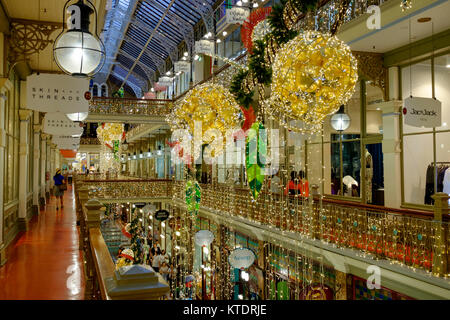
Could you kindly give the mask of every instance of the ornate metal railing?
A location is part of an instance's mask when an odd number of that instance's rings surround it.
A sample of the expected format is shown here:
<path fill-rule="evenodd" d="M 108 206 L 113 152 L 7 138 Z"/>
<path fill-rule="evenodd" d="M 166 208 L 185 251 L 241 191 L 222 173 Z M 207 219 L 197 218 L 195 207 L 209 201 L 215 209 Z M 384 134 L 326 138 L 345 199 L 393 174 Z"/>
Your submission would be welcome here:
<path fill-rule="evenodd" d="M 89 186 L 89 196 L 101 200 L 127 199 L 160 198 L 172 198 L 172 180 L 155 179 L 147 180 L 142 179 L 136 180 L 132 179 L 120 180 L 107 180 L 104 179 L 100 180 L 87 180 L 83 182 Z"/>
<path fill-rule="evenodd" d="M 289 232 L 298 233 L 312 239 L 318 239 L 335 247 L 356 249 L 361 251 L 363 255 L 368 255 L 378 259 L 385 259 L 412 267 L 443 275 L 450 275 L 447 267 L 448 263 L 448 251 L 450 247 L 450 226 L 448 222 L 434 221 L 432 213 L 388 208 L 324 199 L 320 203 L 319 198 L 304 200 L 299 197 L 265 193 L 260 196 L 257 201 L 253 201 L 248 190 L 224 186 L 201 185 L 202 189 L 201 206 L 233 216 L 245 218 L 251 221 Z M 184 199 L 184 185 L 176 184 L 174 188 L 174 198 Z"/>
<path fill-rule="evenodd" d="M 222 185 L 202 184 L 201 207 L 226 215 L 244 218 L 252 222 L 294 234 L 300 234 L 305 237 L 318 240 L 338 248 L 346 248 L 358 250 L 363 255 L 378 259 L 383 259 L 443 276 L 450 276 L 448 269 L 449 262 L 450 234 L 450 222 L 434 220 L 433 213 L 382 207 L 337 200 L 313 198 L 302 199 L 302 197 L 262 192 L 257 201 L 253 201 L 248 189 Z M 90 187 L 90 197 L 107 200 L 122 199 L 172 198 L 179 204 L 185 201 L 185 183 L 169 180 L 87 180 L 83 182 Z"/>
<path fill-rule="evenodd" d="M 96 97 L 91 100 L 89 108 L 89 113 L 92 114 L 121 115 L 141 115 L 159 117 L 165 117 L 170 111 L 169 103 L 173 100 L 147 99 L 112 98 L 104 97 Z"/>
<path fill-rule="evenodd" d="M 152 125 L 144 124 L 139 124 L 137 125 L 126 133 L 127 141 L 129 142 L 133 141 L 133 139 L 139 135 L 144 134 L 142 133 L 147 132 L 153 128 L 153 126 Z"/>

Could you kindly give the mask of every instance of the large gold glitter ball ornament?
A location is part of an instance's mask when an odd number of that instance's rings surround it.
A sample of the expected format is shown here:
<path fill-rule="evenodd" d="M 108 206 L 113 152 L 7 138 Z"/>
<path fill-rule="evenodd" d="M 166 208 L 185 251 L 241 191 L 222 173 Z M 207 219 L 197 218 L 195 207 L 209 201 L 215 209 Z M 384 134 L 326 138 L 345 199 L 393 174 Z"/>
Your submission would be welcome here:
<path fill-rule="evenodd" d="M 213 83 L 206 83 L 195 87 L 186 94 L 185 98 L 175 104 L 172 112 L 167 118 L 172 130 L 179 129 L 187 129 L 191 135 L 198 134 L 194 132 L 195 126 L 195 122 L 201 123 L 202 130 L 201 134 L 203 138 L 202 144 L 210 144 L 216 137 L 212 134 L 205 135 L 206 131 L 210 129 L 217 129 L 220 133 L 225 141 L 226 135 L 228 129 L 232 129 L 239 128 L 240 120 L 240 109 L 233 96 L 228 89 L 220 85 Z M 217 148 L 213 154 L 213 156 L 218 154 L 223 149 Z"/>
<path fill-rule="evenodd" d="M 299 120 L 307 124 L 317 127 L 322 123 L 326 116 L 337 111 L 341 105 L 346 104 L 354 92 L 358 76 L 357 61 L 352 54 L 350 48 L 335 36 L 314 31 L 306 31 L 282 46 L 278 52 L 273 67 L 273 81 L 271 86 L 272 94 L 270 100 L 270 105 L 267 109 L 272 116 L 279 119 L 286 126 L 292 130 L 296 130 L 295 126 L 291 128 L 288 124 L 293 120 Z"/>
<path fill-rule="evenodd" d="M 100 141 L 104 143 L 108 143 L 110 144 L 115 140 L 120 140 L 122 136 L 123 132 L 123 124 L 121 123 L 107 123 L 100 125 L 97 129 L 97 135 Z"/>

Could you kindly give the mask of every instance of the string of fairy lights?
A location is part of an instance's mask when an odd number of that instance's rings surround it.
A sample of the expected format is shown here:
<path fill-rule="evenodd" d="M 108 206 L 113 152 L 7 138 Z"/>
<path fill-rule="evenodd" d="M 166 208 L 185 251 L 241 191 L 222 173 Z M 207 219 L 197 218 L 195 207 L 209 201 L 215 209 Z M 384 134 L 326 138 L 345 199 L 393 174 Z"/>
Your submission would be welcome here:
<path fill-rule="evenodd" d="M 268 51 L 265 59 L 274 60 L 270 96 L 266 97 L 266 87 L 250 76 L 246 80 L 246 87 L 257 90 L 261 108 L 256 120 L 262 123 L 269 130 L 281 130 L 278 143 L 281 160 L 279 167 L 279 183 L 271 176 L 265 176 L 262 193 L 259 198 L 252 197 L 241 190 L 246 183 L 246 176 L 241 170 L 236 177 L 236 167 L 232 165 L 228 166 L 224 185 L 217 181 L 217 167 L 211 169 L 212 183 L 202 190 L 202 206 L 219 213 L 225 217 L 244 218 L 255 224 L 264 224 L 272 231 L 281 232 L 281 238 L 270 237 L 270 241 L 264 241 L 258 254 L 263 254 L 263 265 L 255 264 L 265 272 L 263 293 L 266 299 L 328 299 L 327 287 L 334 289 L 334 280 L 329 262 L 325 262 L 321 245 L 318 253 L 311 253 L 307 240 L 318 239 L 324 244 L 330 244 L 338 248 L 352 246 L 361 250 L 360 256 L 373 258 L 391 254 L 403 256 L 403 264 L 407 264 L 413 268 L 431 263 L 431 251 L 440 258 L 445 247 L 441 232 L 430 223 L 404 218 L 400 221 L 393 221 L 390 230 L 385 227 L 386 213 L 371 214 L 341 210 L 323 202 L 326 168 L 323 158 L 323 142 L 318 149 L 313 146 L 318 139 L 324 140 L 323 120 L 329 115 L 337 111 L 341 105 L 346 104 L 354 93 L 358 76 L 357 62 L 347 45 L 331 34 L 322 31 L 315 24 L 315 29 L 303 32 L 278 48 L 276 53 Z M 231 278 L 234 270 L 228 260 L 229 251 L 241 246 L 231 239 L 233 228 L 217 221 L 218 227 L 212 247 L 202 249 L 202 260 L 199 270 L 195 262 L 196 246 L 194 236 L 196 231 L 203 228 L 199 218 L 203 214 L 190 211 L 178 200 L 186 198 L 184 185 L 195 177 L 196 170 L 194 166 L 189 173 L 186 169 L 182 180 L 173 184 L 174 206 L 169 209 L 174 220 L 171 239 L 172 255 L 176 264 L 177 276 L 170 287 L 174 298 L 191 299 L 204 295 L 205 287 L 201 273 L 216 271 L 214 289 L 218 298 L 233 299 L 235 291 L 233 284 L 241 280 Z M 181 128 L 188 129 L 192 137 L 196 120 L 202 123 L 202 137 L 210 129 L 217 130 L 224 138 L 228 129 L 238 127 L 242 116 L 238 104 L 227 88 L 237 70 L 247 70 L 247 60 L 242 63 L 229 60 L 231 67 L 225 72 L 220 80 L 214 79 L 191 90 L 183 99 L 176 103 L 167 119 L 173 130 Z M 309 181 L 317 185 L 317 201 L 311 196 L 285 194 L 284 190 L 291 178 L 291 171 L 304 170 Z M 289 162 L 290 131 L 297 132 L 301 136 L 300 148 L 306 158 L 315 162 L 303 160 L 295 165 Z M 257 24 L 252 35 L 253 42 L 266 38 L 272 31 L 266 20 Z M 212 258 L 212 248 L 218 244 L 220 250 L 219 264 Z M 389 253 L 383 245 L 381 239 L 392 239 L 392 246 Z M 399 231 L 411 236 L 403 243 L 398 243 Z M 278 184 L 276 194 L 269 192 L 268 185 Z M 402 1 L 401 7 L 406 10 L 411 6 L 410 1 Z M 290 247 L 282 236 L 293 235 L 297 238 L 290 238 Z M 215 136 L 210 134 L 204 143 L 209 145 Z M 224 150 L 213 147 L 215 156 Z M 412 253 L 406 252 L 412 246 Z M 337 11 L 346 9 L 335 7 Z M 294 22 L 291 27 L 299 27 Z M 236 185 L 237 177 L 241 183 Z M 273 160 L 273 154 L 267 157 Z"/>

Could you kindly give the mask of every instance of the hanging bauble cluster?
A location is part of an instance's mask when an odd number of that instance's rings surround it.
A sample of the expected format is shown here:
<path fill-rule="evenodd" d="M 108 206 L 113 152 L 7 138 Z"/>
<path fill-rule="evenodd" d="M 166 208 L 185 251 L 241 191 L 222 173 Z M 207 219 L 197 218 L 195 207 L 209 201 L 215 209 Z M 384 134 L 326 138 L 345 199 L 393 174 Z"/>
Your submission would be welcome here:
<path fill-rule="evenodd" d="M 197 126 L 201 123 L 201 134 L 203 138 L 203 144 L 209 144 L 216 138 L 212 131 L 205 135 L 208 130 L 218 130 L 225 140 L 227 130 L 240 127 L 240 109 L 231 93 L 224 87 L 220 85 L 212 83 L 205 83 L 194 88 L 179 102 L 174 107 L 172 113 L 168 116 L 167 120 L 173 130 L 180 129 L 187 129 L 193 137 L 195 133 L 194 131 L 197 121 Z M 212 156 L 218 155 L 223 148 L 219 146 L 213 151 Z"/>
<path fill-rule="evenodd" d="M 358 77 L 357 61 L 352 54 L 350 49 L 345 43 L 333 36 L 314 31 L 306 31 L 284 45 L 278 52 L 273 66 L 272 93 L 270 98 L 266 105 L 266 111 L 290 129 L 300 131 L 297 126 L 290 125 L 291 120 L 299 120 L 311 126 L 314 132 L 323 121 L 326 116 L 337 111 L 341 105 L 346 104 L 353 94 Z"/>
<path fill-rule="evenodd" d="M 99 140 L 103 143 L 107 144 L 111 144 L 113 140 L 121 140 L 123 133 L 123 124 L 121 123 L 105 123 L 103 124 L 97 128 L 97 136 Z"/>

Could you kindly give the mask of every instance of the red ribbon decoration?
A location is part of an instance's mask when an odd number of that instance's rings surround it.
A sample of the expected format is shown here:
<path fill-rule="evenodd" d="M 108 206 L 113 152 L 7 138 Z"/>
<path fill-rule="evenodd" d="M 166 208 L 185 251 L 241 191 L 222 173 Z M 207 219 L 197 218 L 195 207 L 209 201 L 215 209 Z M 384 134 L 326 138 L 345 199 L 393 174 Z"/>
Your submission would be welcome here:
<path fill-rule="evenodd" d="M 121 257 L 123 257 L 130 260 L 134 261 L 134 258 L 126 254 L 121 253 L 121 255 L 120 253 Z"/>
<path fill-rule="evenodd" d="M 243 139 L 247 136 L 247 132 L 251 127 L 256 120 L 256 116 L 253 107 L 251 106 L 247 109 L 241 106 L 242 107 L 240 107 L 244 115 L 245 119 L 241 129 L 235 132 L 233 135 L 234 141 Z"/>

